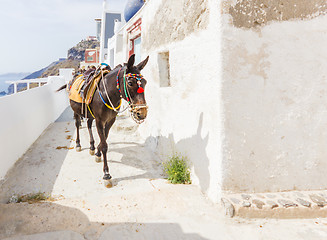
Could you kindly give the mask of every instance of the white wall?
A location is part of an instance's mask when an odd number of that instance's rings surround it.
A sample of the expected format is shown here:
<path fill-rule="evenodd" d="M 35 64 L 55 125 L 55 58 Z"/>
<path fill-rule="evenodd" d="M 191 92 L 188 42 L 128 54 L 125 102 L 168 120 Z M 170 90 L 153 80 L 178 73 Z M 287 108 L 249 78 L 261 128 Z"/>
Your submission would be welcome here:
<path fill-rule="evenodd" d="M 193 183 L 197 184 L 214 202 L 218 201 L 222 190 L 238 192 L 253 192 L 327 188 L 326 162 L 327 124 L 326 104 L 327 100 L 327 60 L 326 35 L 327 16 L 319 16 L 314 12 L 304 20 L 299 20 L 309 5 L 320 10 L 319 1 L 308 4 L 302 1 L 298 8 L 294 1 L 284 1 L 276 4 L 283 10 L 276 12 L 271 1 L 266 0 L 267 5 L 250 0 L 228 0 L 224 1 L 212 0 L 159 0 L 147 2 L 135 18 L 142 16 L 142 58 L 150 56 L 149 63 L 142 72 L 148 82 L 145 93 L 149 108 L 147 120 L 140 127 L 140 133 L 152 149 L 158 151 L 163 159 L 175 152 L 179 152 L 191 160 Z M 169 51 L 171 87 L 160 87 L 158 54 Z M 126 29 L 133 21 L 128 22 L 123 30 L 123 49 L 114 57 L 121 63 L 127 60 L 128 44 Z M 206 24 L 205 16 L 208 10 L 210 23 Z M 201 9 L 207 3 L 207 10 Z"/>
<path fill-rule="evenodd" d="M 183 15 L 173 13 L 167 14 L 165 9 L 161 12 L 157 13 L 163 4 L 170 4 L 163 1 L 149 1 L 142 11 L 142 59 L 149 55 L 149 61 L 142 73 L 148 81 L 145 91 L 146 98 L 149 108 L 147 120 L 140 127 L 140 133 L 152 149 L 157 150 L 163 160 L 172 155 L 173 152 L 178 152 L 189 158 L 192 169 L 192 183 L 197 185 L 215 202 L 219 201 L 221 177 L 221 159 L 222 125 L 220 115 L 222 111 L 220 101 L 221 90 L 220 83 L 220 57 L 218 49 L 220 41 L 219 34 L 219 11 L 217 1 L 206 1 L 210 10 L 208 25 L 203 29 L 197 29 L 188 33 L 187 27 L 182 26 L 188 34 L 185 38 L 173 40 L 164 41 L 156 46 L 148 43 L 152 40 L 156 43 L 166 37 L 170 37 L 173 33 L 167 32 L 161 37 L 151 30 L 154 23 L 162 26 L 162 22 L 156 22 L 154 16 L 159 14 L 175 18 L 183 24 Z M 170 72 L 171 87 L 160 87 L 159 67 L 158 54 L 169 50 Z M 175 22 L 168 19 L 167 22 Z"/>
<path fill-rule="evenodd" d="M 55 77 L 49 77 L 49 83 L 43 86 L 20 92 L 16 94 L 5 96 L 0 98 L 0 110 L 1 114 L 0 125 L 0 151 L 1 155 L 0 160 L 0 179 L 3 179 L 6 173 L 14 164 L 26 151 L 30 146 L 51 123 L 55 121 L 69 104 L 66 91 L 54 92 L 65 83 L 65 78 L 58 76 Z"/>
<path fill-rule="evenodd" d="M 59 76 L 62 76 L 65 80 L 68 83 L 71 79 L 72 81 L 73 77 L 75 70 L 74 68 L 62 68 L 64 69 L 59 69 Z"/>
<path fill-rule="evenodd" d="M 295 19 L 287 21 L 273 21 L 261 27 L 245 29 L 233 26 L 229 14 L 224 14 L 223 46 L 223 98 L 225 113 L 225 127 L 226 137 L 224 143 L 224 174 L 223 189 L 238 192 L 258 192 L 292 190 L 303 190 L 327 188 L 327 85 L 327 35 L 326 30 L 327 16 L 323 15 L 312 19 L 303 20 Z"/>

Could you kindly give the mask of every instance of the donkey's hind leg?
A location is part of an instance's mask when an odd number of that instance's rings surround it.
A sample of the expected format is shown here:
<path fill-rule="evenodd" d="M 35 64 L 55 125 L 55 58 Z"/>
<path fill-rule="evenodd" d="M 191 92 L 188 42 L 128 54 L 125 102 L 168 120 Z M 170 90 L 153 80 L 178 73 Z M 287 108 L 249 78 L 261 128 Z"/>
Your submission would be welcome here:
<path fill-rule="evenodd" d="M 75 113 L 74 112 L 75 124 L 77 130 L 76 145 L 76 151 L 79 152 L 81 151 L 80 138 L 79 130 L 81 123 L 81 119 L 79 115 Z"/>
<path fill-rule="evenodd" d="M 95 153 L 95 148 L 94 143 L 95 143 L 92 131 L 92 124 L 94 119 L 88 119 L 87 121 L 87 125 L 89 133 L 90 139 L 90 151 L 89 151 L 91 155 L 94 155 Z"/>
<path fill-rule="evenodd" d="M 100 142 L 97 147 L 97 150 L 95 154 L 95 161 L 98 163 L 102 161 L 101 156 L 102 156 L 100 148 L 101 142 Z"/>

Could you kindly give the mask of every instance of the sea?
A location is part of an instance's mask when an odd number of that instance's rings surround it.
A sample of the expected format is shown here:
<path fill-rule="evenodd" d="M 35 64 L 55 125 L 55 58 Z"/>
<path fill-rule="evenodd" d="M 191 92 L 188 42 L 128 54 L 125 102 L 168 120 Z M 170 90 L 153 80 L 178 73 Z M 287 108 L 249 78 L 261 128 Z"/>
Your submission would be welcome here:
<path fill-rule="evenodd" d="M 0 77 L 0 96 L 6 95 L 8 92 L 8 88 L 10 84 L 6 83 L 6 81 L 13 81 L 20 80 L 29 75 L 31 73 L 9 73 L 5 74 L 1 74 Z"/>

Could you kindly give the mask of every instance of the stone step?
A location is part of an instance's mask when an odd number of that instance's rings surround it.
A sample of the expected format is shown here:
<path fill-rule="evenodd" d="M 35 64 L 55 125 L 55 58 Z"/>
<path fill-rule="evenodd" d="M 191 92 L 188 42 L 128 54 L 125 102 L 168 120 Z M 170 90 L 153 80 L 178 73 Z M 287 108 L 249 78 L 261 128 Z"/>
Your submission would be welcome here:
<path fill-rule="evenodd" d="M 232 217 L 236 216 L 246 218 L 279 218 L 283 219 L 292 218 L 308 218 L 327 217 L 327 190 L 322 190 L 318 191 L 293 191 L 269 193 L 224 193 L 221 199 L 221 203 L 227 216 Z"/>

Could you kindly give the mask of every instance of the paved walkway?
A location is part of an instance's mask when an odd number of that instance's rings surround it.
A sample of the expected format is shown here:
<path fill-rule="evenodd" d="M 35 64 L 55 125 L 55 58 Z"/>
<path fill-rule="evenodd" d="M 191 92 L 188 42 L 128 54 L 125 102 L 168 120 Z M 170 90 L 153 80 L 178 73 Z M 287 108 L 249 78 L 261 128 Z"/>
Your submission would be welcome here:
<path fill-rule="evenodd" d="M 82 152 L 76 152 L 74 148 L 75 131 L 71 111 L 67 110 L 58 121 L 50 126 L 40 137 L 7 175 L 5 181 L 0 183 L 0 239 L 47 240 L 69 240 L 85 239 L 90 240 L 125 239 L 197 239 L 201 240 L 212 239 L 298 239 L 327 239 L 327 219 L 322 218 L 286 220 L 229 218 L 224 216 L 224 209 L 212 203 L 193 185 L 173 185 L 166 182 L 163 175 L 159 156 L 148 150 L 137 134 L 137 128 L 129 118 L 122 118 L 118 120 L 109 135 L 109 147 L 110 171 L 114 179 L 112 188 L 105 188 L 102 181 L 102 163 L 96 163 L 93 157 L 89 155 L 87 130 L 84 121 L 81 133 Z M 50 201 L 31 203 L 7 203 L 11 197 L 38 192 L 44 192 L 52 195 L 54 199 Z"/>

